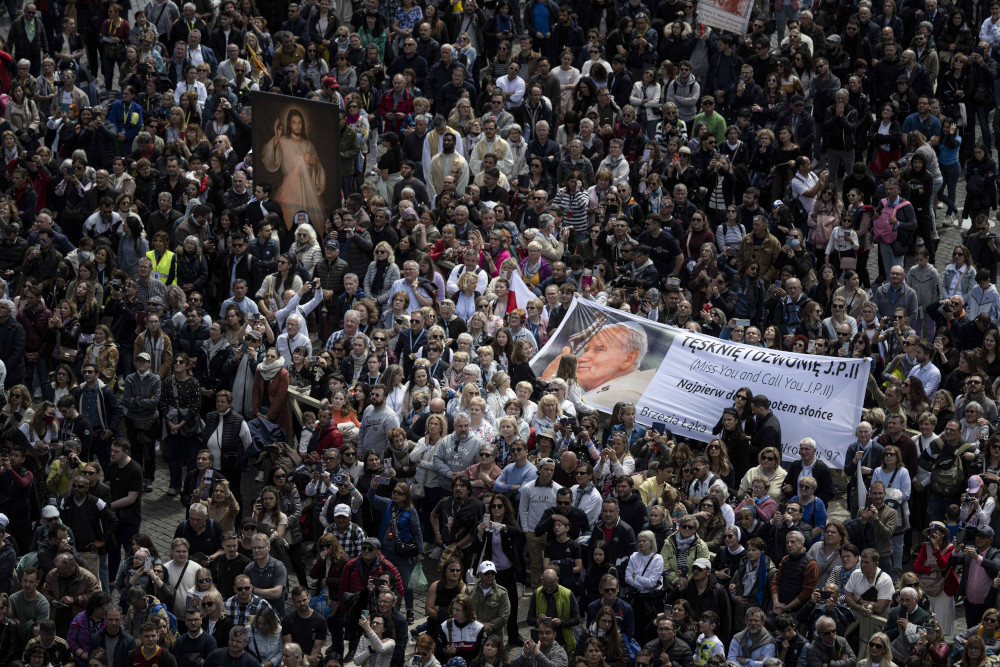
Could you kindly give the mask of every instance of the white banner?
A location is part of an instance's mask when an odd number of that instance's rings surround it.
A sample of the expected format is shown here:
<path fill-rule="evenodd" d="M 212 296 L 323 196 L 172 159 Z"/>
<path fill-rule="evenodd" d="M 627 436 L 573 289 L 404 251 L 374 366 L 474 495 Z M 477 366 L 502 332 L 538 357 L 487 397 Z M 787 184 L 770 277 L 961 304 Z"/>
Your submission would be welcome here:
<path fill-rule="evenodd" d="M 702 0 L 698 4 L 698 19 L 704 26 L 711 26 L 720 30 L 741 35 L 746 34 L 753 5 L 752 0 Z"/>
<path fill-rule="evenodd" d="M 842 469 L 847 448 L 856 439 L 853 433 L 860 419 L 869 366 L 868 360 L 787 353 L 736 343 L 678 329 L 576 298 L 558 330 L 554 333 L 530 365 L 544 381 L 552 378 L 562 354 L 578 353 L 578 375 L 588 403 L 609 413 L 620 400 L 636 403 L 638 421 L 644 425 L 663 424 L 672 434 L 708 442 L 724 408 L 732 407 L 734 393 L 745 386 L 754 395 L 766 395 L 782 427 L 783 461 L 798 459 L 798 442 L 807 435 L 817 441 L 819 455 L 830 467 Z"/>

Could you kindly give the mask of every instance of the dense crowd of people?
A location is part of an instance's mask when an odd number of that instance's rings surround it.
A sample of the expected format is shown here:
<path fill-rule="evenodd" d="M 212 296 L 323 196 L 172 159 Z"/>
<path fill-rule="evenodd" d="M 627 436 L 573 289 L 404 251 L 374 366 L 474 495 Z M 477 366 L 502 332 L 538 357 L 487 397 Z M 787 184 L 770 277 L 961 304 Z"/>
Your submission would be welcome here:
<path fill-rule="evenodd" d="M 27 3 L 5 1 L 9 31 L 0 47 L 0 508 L 0 664 L 59 667 L 401 667 L 720 667 L 983 666 L 1000 648 L 1000 513 L 999 329 L 996 149 L 1000 146 L 1000 0 L 796 1 L 720 3 L 751 18 L 745 35 L 703 25 L 695 0 L 283 2 L 271 0 Z M 541 370 L 531 365 L 576 299 L 738 343 L 801 354 L 870 359 L 870 377 L 855 442 L 784 441 L 769 397 L 741 388 L 705 443 L 640 425 L 633 402 L 597 410 L 592 394 L 642 362 L 628 333 L 601 324 Z M 279 118 L 261 156 L 251 151 L 254 91 L 331 104 L 340 126 L 334 179 L 323 138 L 333 127 L 307 127 L 298 106 Z M 151 525 L 149 505 L 165 501 L 184 511 L 169 543 Z M 341 206 L 322 211 L 318 193 L 340 186 Z M 819 453 L 845 450 L 844 471 L 830 470 Z M 962 238 L 949 258 L 936 254 L 945 231 Z"/>

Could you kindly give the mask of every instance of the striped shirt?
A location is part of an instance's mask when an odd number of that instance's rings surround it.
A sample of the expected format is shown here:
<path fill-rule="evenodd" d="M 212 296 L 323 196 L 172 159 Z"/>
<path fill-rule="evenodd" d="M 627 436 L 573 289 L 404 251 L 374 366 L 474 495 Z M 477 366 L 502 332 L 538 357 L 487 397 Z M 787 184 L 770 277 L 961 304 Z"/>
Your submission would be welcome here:
<path fill-rule="evenodd" d="M 562 188 L 550 204 L 560 206 L 564 213 L 564 223 L 575 232 L 582 233 L 586 231 L 588 219 L 587 214 L 587 209 L 589 202 L 589 197 L 585 191 L 570 193 L 567 188 Z"/>

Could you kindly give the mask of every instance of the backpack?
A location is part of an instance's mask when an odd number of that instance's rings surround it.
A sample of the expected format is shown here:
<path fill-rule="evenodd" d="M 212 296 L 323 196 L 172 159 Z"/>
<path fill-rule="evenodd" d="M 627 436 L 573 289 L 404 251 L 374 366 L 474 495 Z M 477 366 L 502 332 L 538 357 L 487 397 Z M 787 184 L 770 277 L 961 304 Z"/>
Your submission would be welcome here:
<path fill-rule="evenodd" d="M 790 209 L 794 226 L 800 229 L 805 229 L 809 215 L 799 197 L 795 195 L 792 188 L 792 184 L 796 178 L 801 179 L 801 175 L 796 173 L 786 186 L 783 201 Z"/>
<path fill-rule="evenodd" d="M 629 636 L 626 632 L 621 632 L 622 641 L 628 654 L 630 663 L 634 661 L 637 654 L 641 649 L 641 647 L 635 638 Z"/>
<path fill-rule="evenodd" d="M 168 617 L 171 629 L 176 633 L 178 628 L 176 616 L 168 610 L 165 604 L 161 603 L 147 607 L 145 619 L 147 621 L 151 619 L 149 618 L 163 612 Z"/>
<path fill-rule="evenodd" d="M 969 443 L 963 443 L 956 452 L 953 458 L 944 463 L 936 461 L 931 469 L 931 476 L 932 490 L 935 494 L 945 497 L 953 497 L 956 489 L 960 490 L 964 483 L 964 470 L 961 455 L 966 452 L 972 450 L 973 445 Z"/>

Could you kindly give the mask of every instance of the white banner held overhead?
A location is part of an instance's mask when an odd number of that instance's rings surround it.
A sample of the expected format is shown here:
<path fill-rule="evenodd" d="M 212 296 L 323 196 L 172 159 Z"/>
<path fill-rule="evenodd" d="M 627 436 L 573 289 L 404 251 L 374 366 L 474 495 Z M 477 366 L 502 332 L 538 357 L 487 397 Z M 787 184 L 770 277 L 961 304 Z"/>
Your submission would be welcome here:
<path fill-rule="evenodd" d="M 638 422 L 648 425 L 661 425 L 674 434 L 708 442 L 724 408 L 732 407 L 735 392 L 745 386 L 755 395 L 767 395 L 782 427 L 783 460 L 798 459 L 798 442 L 807 435 L 817 441 L 819 455 L 830 467 L 842 469 L 847 446 L 855 440 L 854 432 L 860 417 L 870 363 L 863 359 L 796 354 L 740 344 L 682 330 L 575 298 L 564 320 L 532 362 L 532 368 L 544 381 L 552 378 L 562 354 L 578 354 L 578 375 L 588 403 L 608 413 L 621 401 L 635 402 Z"/>
<path fill-rule="evenodd" d="M 712 27 L 724 31 L 741 35 L 747 34 L 753 4 L 752 0 L 701 0 L 698 4 L 698 19 L 703 25 Z"/>

